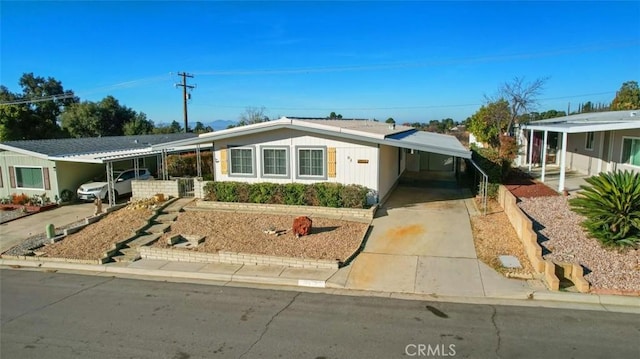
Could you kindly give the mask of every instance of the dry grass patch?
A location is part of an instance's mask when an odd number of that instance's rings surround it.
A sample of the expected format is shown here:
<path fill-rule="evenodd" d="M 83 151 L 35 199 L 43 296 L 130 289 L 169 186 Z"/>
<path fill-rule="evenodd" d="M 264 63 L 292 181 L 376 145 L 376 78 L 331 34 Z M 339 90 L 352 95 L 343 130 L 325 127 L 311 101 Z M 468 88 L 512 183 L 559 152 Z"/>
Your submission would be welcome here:
<path fill-rule="evenodd" d="M 506 215 L 503 211 L 498 212 L 494 212 L 485 216 L 475 216 L 471 217 L 471 221 L 472 229 L 476 251 L 479 259 L 501 273 L 506 274 L 529 275 L 533 274 L 533 269 L 525 253 L 524 248 Z M 523 267 L 519 269 L 503 268 L 498 257 L 501 255 L 511 255 L 517 257 Z"/>

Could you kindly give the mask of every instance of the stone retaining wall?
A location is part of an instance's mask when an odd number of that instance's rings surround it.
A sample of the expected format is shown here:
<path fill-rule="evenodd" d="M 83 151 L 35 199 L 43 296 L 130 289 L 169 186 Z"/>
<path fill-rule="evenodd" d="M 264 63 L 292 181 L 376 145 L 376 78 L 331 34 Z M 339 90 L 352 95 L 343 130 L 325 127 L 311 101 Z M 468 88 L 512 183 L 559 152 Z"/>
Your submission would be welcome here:
<path fill-rule="evenodd" d="M 341 217 L 345 219 L 359 220 L 369 222 L 374 218 L 377 209 L 377 205 L 367 209 L 339 208 L 325 207 L 305 206 L 270 204 L 242 203 L 209 201 L 200 200 L 195 202 L 196 207 L 217 210 L 228 210 L 252 212 L 263 212 L 302 215 L 316 216 Z M 189 208 L 185 207 L 186 211 Z"/>
<path fill-rule="evenodd" d="M 164 194 L 165 198 L 174 197 L 179 197 L 179 191 L 178 180 L 134 180 L 132 183 L 132 201 L 151 198 L 160 193 Z"/>
<path fill-rule="evenodd" d="M 532 222 L 517 204 L 517 198 L 504 186 L 500 184 L 498 194 L 498 201 L 517 234 L 523 245 L 527 256 L 535 271 L 539 274 L 543 274 L 546 282 L 551 290 L 559 290 L 559 280 L 556 274 L 556 265 L 567 265 L 565 264 L 556 264 L 549 260 L 542 259 L 542 249 L 538 243 L 538 235 L 533 229 Z M 566 278 L 571 280 L 579 291 L 584 293 L 589 291 L 589 284 L 582 275 L 582 269 L 579 265 L 575 264 L 570 268 L 564 268 L 562 272 L 569 276 Z"/>
<path fill-rule="evenodd" d="M 174 261 L 205 263 L 224 263 L 250 265 L 275 265 L 299 268 L 309 268 L 338 269 L 339 264 L 337 261 L 300 258 L 282 257 L 252 254 L 221 251 L 217 253 L 207 253 L 190 250 L 180 249 L 149 247 L 139 247 L 141 258 Z"/>

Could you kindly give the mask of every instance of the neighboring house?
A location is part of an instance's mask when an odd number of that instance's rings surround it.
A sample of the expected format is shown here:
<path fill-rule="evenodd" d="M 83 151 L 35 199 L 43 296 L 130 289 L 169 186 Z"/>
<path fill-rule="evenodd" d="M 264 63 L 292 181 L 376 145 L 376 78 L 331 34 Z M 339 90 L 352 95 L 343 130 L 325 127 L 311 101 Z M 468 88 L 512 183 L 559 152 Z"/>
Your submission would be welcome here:
<path fill-rule="evenodd" d="M 569 169 L 588 175 L 595 175 L 601 172 L 612 171 L 618 169 L 640 172 L 640 110 L 632 111 L 616 111 L 579 114 L 532 122 L 521 126 L 522 130 L 529 133 L 521 133 L 521 141 L 525 150 L 524 157 L 520 158 L 520 163 L 528 164 L 539 163 L 543 168 L 543 180 L 546 164 L 560 165 L 560 179 L 558 191 L 564 190 L 565 170 Z"/>
<path fill-rule="evenodd" d="M 104 173 L 106 169 L 127 169 L 136 167 L 147 168 L 153 173 L 157 172 L 161 154 L 149 150 L 150 146 L 181 139 L 197 137 L 197 134 L 179 134 L 144 135 L 134 136 L 113 136 L 105 137 L 14 141 L 0 143 L 0 197 L 7 197 L 14 194 L 40 195 L 44 193 L 52 200 L 60 198 L 65 190 L 75 194 L 76 190 L 82 183 Z"/>
<path fill-rule="evenodd" d="M 458 158 L 470 158 L 471 154 L 455 137 L 419 131 L 414 128 L 365 120 L 335 120 L 288 118 L 284 117 L 278 120 L 202 134 L 197 137 L 150 147 L 155 151 L 172 151 L 175 147 L 201 145 L 212 145 L 214 150 L 214 181 L 301 183 L 330 182 L 361 185 L 370 189 L 369 203 L 380 202 L 388 195 L 405 170 L 426 170 L 444 172 L 454 175 Z"/>

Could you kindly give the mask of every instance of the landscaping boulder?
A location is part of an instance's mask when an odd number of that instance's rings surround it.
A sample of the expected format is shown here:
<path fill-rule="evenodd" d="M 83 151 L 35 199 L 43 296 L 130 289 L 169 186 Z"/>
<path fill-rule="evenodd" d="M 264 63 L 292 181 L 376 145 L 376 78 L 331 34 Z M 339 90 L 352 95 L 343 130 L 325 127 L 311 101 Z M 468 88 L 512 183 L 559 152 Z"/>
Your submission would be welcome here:
<path fill-rule="evenodd" d="M 307 235 L 311 232 L 312 228 L 312 220 L 308 217 L 304 216 L 300 216 L 300 217 L 295 218 L 293 224 L 293 232 L 296 237 L 297 238 L 301 236 Z"/>

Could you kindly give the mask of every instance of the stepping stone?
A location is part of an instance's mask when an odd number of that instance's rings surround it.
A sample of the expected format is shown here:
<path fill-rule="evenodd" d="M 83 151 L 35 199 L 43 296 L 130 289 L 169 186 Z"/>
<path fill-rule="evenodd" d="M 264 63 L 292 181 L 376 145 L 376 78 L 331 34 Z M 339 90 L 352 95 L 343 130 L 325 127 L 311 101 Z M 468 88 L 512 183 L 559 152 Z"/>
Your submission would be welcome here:
<path fill-rule="evenodd" d="M 522 268 L 522 267 L 517 257 L 510 255 L 502 255 L 498 257 L 500 262 L 503 267 L 508 268 Z"/>
<path fill-rule="evenodd" d="M 144 232 L 151 233 L 164 233 L 168 231 L 171 225 L 171 223 L 159 223 L 161 224 L 156 224 L 145 230 L 147 231 Z"/>
<path fill-rule="evenodd" d="M 162 234 L 158 233 L 153 233 L 151 234 L 141 235 L 132 241 L 128 243 L 127 242 L 127 246 L 131 248 L 135 248 L 148 245 L 149 244 L 159 239 Z"/>

